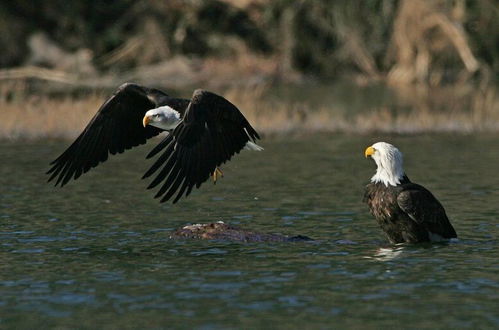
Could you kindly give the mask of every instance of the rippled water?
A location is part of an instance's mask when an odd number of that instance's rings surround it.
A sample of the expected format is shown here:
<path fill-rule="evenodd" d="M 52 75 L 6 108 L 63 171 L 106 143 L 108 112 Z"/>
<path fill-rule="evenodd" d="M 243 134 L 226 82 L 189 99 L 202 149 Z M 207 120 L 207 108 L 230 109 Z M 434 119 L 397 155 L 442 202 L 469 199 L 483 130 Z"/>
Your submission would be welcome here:
<path fill-rule="evenodd" d="M 499 214 L 498 136 L 400 136 L 368 137 L 317 135 L 264 141 L 265 151 L 261 153 L 244 153 L 223 168 L 225 176 L 217 186 L 206 184 L 189 198 L 174 206 L 158 204 L 140 177 L 151 163 L 143 159 L 151 144 L 117 157 L 63 189 L 55 188 L 45 183 L 46 164 L 66 147 L 68 142 L 0 143 L 0 328 L 78 327 L 101 328 L 179 327 L 184 328 L 345 328 L 370 328 L 393 327 L 418 328 L 499 328 L 499 254 L 498 250 Z M 361 200 L 364 186 L 374 171 L 374 163 L 363 158 L 363 148 L 379 140 L 392 141 L 405 153 L 406 169 L 411 179 L 428 187 L 443 203 L 460 237 L 459 241 L 447 244 L 389 247 Z M 185 224 L 220 220 L 254 230 L 312 237 L 315 242 L 247 244 L 215 241 L 176 241 L 168 238 L 172 230 Z"/>

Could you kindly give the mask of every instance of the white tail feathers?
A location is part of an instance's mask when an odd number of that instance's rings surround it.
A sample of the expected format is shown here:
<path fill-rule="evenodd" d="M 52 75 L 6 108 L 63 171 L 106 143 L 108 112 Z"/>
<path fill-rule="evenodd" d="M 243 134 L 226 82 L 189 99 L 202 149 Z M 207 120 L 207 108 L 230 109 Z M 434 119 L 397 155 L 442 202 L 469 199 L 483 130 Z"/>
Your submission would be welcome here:
<path fill-rule="evenodd" d="M 256 151 L 260 151 L 264 150 L 264 148 L 252 142 L 248 141 L 245 146 L 244 149 L 249 150 Z"/>

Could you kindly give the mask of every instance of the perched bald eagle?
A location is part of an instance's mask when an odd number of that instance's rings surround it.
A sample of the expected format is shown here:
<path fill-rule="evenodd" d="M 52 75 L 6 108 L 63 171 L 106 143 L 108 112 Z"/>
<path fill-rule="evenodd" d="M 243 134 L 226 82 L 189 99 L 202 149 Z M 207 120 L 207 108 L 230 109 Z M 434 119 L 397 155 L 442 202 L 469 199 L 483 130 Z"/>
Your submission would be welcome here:
<path fill-rule="evenodd" d="M 177 202 L 183 195 L 188 196 L 194 187 L 198 188 L 212 175 L 214 182 L 223 174 L 218 167 L 244 148 L 252 150 L 263 150 L 254 143 L 260 137 L 237 108 L 225 98 L 210 92 L 202 90 L 195 90 L 191 99 L 174 98 L 159 90 L 130 83 L 125 83 L 104 103 L 78 138 L 56 159 L 51 163 L 52 167 L 48 172 L 50 181 L 57 178 L 55 185 L 63 186 L 72 178 L 76 179 L 97 165 L 107 160 L 109 154 L 121 153 L 130 148 L 146 143 L 146 140 L 164 131 L 170 132 L 146 157 L 149 158 L 163 152 L 142 178 L 146 178 L 159 171 L 147 189 L 162 185 L 155 197 L 161 197 L 161 202 L 167 201 L 176 194 L 173 203 Z"/>
<path fill-rule="evenodd" d="M 376 174 L 371 178 L 371 182 L 366 187 L 364 200 L 368 205 L 371 213 L 375 218 L 391 243 L 412 243 L 430 241 L 438 241 L 457 237 L 455 230 L 451 224 L 441 203 L 434 197 L 432 193 L 420 185 L 411 182 L 404 171 L 402 153 L 393 145 L 383 142 L 377 142 L 365 150 L 365 156 L 373 158 L 377 166 Z"/>

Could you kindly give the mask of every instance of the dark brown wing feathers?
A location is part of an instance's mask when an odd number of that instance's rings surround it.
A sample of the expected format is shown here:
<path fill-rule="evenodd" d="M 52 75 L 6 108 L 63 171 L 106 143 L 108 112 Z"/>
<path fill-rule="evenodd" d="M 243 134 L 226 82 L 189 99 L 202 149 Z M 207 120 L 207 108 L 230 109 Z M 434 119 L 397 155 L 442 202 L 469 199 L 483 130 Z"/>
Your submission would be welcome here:
<path fill-rule="evenodd" d="M 66 151 L 51 163 L 52 167 L 46 174 L 51 174 L 49 181 L 57 178 L 56 185 L 64 186 L 71 178 L 77 179 L 82 174 L 101 163 L 107 160 L 109 154 L 121 153 L 128 149 L 145 143 L 148 139 L 158 134 L 163 130 L 150 126 L 142 127 L 142 118 L 147 110 L 157 107 L 154 97 L 159 92 L 155 89 L 152 95 L 149 89 L 133 84 L 124 84 L 104 103 L 81 134 Z"/>
<path fill-rule="evenodd" d="M 412 220 L 425 227 L 429 232 L 437 234 L 445 238 L 451 238 L 457 236 L 455 231 L 451 224 L 441 203 L 434 197 L 432 193 L 420 185 L 415 184 L 411 184 L 397 195 L 397 202 L 402 211 L 404 211 Z"/>
<path fill-rule="evenodd" d="M 176 194 L 173 203 L 177 202 L 183 195 L 188 196 L 194 187 L 199 188 L 202 183 L 208 179 L 215 168 L 229 160 L 245 146 L 248 141 L 256 141 L 259 137 L 257 133 L 235 106 L 225 99 L 215 94 L 206 91 L 196 90 L 187 109 L 182 123 L 150 153 L 155 154 L 163 150 L 162 155 L 158 158 L 151 168 L 143 177 L 147 177 L 159 170 L 155 178 L 147 188 L 153 188 L 162 183 L 156 197 L 161 197 L 161 202 L 167 201 Z"/>

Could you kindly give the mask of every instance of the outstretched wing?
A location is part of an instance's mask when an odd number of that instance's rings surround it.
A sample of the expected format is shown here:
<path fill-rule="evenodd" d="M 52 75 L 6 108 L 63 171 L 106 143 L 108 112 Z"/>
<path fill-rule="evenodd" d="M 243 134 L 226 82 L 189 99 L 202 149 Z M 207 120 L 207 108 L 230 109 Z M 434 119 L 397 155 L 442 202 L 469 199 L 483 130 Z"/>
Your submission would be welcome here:
<path fill-rule="evenodd" d="M 162 130 L 151 126 L 143 127 L 142 120 L 147 110 L 157 107 L 160 100 L 168 96 L 156 89 L 151 89 L 134 84 L 126 83 L 119 87 L 117 91 L 103 104 L 84 130 L 65 152 L 51 163 L 52 167 L 47 173 L 51 175 L 48 181 L 58 178 L 55 185 L 63 186 L 72 178 L 76 179 L 98 164 L 107 160 L 109 154 L 121 153 L 125 150 L 145 143 L 147 139 L 159 134 Z"/>
<path fill-rule="evenodd" d="M 426 228 L 426 230 L 434 234 L 438 234 L 444 238 L 450 238 L 457 237 L 456 233 L 449 220 L 442 205 L 428 190 L 421 186 L 414 184 L 412 184 L 411 188 L 403 191 L 398 195 L 397 200 L 399 206 L 412 220 Z"/>
<path fill-rule="evenodd" d="M 162 150 L 163 152 L 150 169 L 145 173 L 144 178 L 148 177 L 160 169 L 156 177 L 149 185 L 149 189 L 162 184 L 160 189 L 155 197 L 162 197 L 161 202 L 167 201 L 177 192 L 173 203 L 177 202 L 183 195 L 188 196 L 194 187 L 199 188 L 202 183 L 207 180 L 214 171 L 216 167 L 229 160 L 236 153 L 243 149 L 248 141 L 259 139 L 259 136 L 239 110 L 231 103 L 221 96 L 206 91 L 196 90 L 181 122 L 172 133 L 165 138 L 148 156 L 148 158 L 153 156 Z"/>

